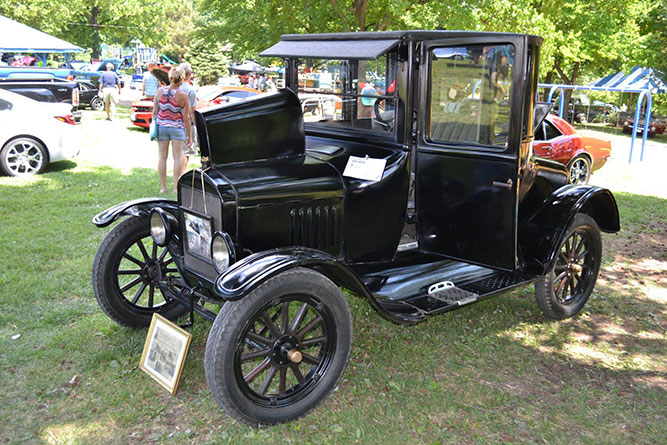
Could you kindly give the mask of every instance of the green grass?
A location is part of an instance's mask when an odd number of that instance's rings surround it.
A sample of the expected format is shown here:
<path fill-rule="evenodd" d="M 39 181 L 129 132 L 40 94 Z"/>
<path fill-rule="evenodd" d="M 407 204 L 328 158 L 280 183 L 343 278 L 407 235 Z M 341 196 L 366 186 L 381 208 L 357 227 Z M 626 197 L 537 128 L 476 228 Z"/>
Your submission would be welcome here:
<path fill-rule="evenodd" d="M 0 178 L 0 376 L 0 442 L 19 443 L 300 443 L 476 443 L 483 442 L 614 443 L 664 443 L 667 432 L 667 356 L 666 351 L 667 199 L 616 192 L 623 226 L 622 233 L 603 236 L 605 252 L 601 276 L 590 302 L 579 317 L 561 322 L 548 321 L 536 306 L 531 288 L 521 289 L 406 328 L 384 321 L 361 298 L 348 294 L 356 325 L 351 359 L 341 385 L 328 400 L 313 413 L 293 423 L 260 430 L 240 426 L 225 416 L 210 396 L 204 375 L 203 360 L 209 323 L 199 317 L 191 330 L 193 339 L 177 395 L 173 397 L 138 368 L 146 331 L 121 328 L 106 317 L 98 307 L 89 281 L 94 254 L 107 229 L 97 229 L 90 221 L 94 214 L 118 202 L 152 195 L 158 190 L 153 168 L 113 168 L 102 165 L 96 155 L 54 165 L 43 175 L 30 179 Z M 147 137 L 144 133 L 136 133 L 137 145 Z M 76 374 L 78 383 L 67 385 Z"/>

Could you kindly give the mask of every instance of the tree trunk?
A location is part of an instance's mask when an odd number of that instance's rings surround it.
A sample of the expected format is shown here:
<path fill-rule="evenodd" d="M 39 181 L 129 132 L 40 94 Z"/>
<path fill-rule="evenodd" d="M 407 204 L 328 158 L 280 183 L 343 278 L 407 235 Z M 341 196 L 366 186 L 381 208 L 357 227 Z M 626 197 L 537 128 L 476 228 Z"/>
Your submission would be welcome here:
<path fill-rule="evenodd" d="M 564 84 L 571 85 L 575 85 L 578 79 L 578 75 L 580 66 L 580 62 L 575 62 L 573 65 L 572 75 L 568 77 L 561 67 L 560 60 L 557 58 L 554 63 L 554 67 L 559 76 Z M 566 110 L 563 115 L 563 116 L 567 118 L 567 111 L 570 107 L 570 103 L 573 91 L 574 90 L 569 89 L 565 89 L 563 93 L 564 95 L 564 102 L 566 106 Z M 571 120 L 574 119 L 574 113 L 572 113 Z"/>
<path fill-rule="evenodd" d="M 359 31 L 366 31 L 366 20 L 367 6 L 368 0 L 354 0 L 353 4 L 355 12 L 355 17 L 357 21 L 357 24 L 359 28 Z"/>
<path fill-rule="evenodd" d="M 100 27 L 98 21 L 100 11 L 97 5 L 90 7 L 90 15 L 88 21 L 92 28 L 93 32 L 93 48 L 92 58 L 96 59 L 100 59 L 100 46 L 101 42 L 100 31 Z"/>

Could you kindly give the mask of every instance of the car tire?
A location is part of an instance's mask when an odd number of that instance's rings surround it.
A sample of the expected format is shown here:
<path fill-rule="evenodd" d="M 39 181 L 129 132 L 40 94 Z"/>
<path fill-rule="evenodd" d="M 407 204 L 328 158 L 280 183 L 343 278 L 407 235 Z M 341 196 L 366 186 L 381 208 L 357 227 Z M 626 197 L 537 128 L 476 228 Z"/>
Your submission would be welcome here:
<path fill-rule="evenodd" d="M 39 141 L 30 137 L 21 137 L 9 141 L 0 151 L 0 166 L 5 174 L 12 176 L 29 176 L 42 173 L 48 164 L 48 152 L 43 144 Z"/>
<path fill-rule="evenodd" d="M 568 183 L 576 185 L 587 184 L 590 178 L 591 172 L 591 162 L 587 155 L 577 155 L 568 164 L 567 168 L 568 174 Z"/>
<path fill-rule="evenodd" d="M 240 300 L 225 303 L 216 318 L 209 334 L 205 354 L 206 377 L 213 397 L 221 408 L 238 422 L 254 426 L 282 423 L 302 417 L 320 405 L 335 388 L 342 376 L 350 355 L 352 336 L 352 319 L 348 304 L 340 289 L 324 275 L 309 269 L 297 268 L 280 274 L 268 280 Z"/>
<path fill-rule="evenodd" d="M 537 302 L 544 314 L 553 319 L 562 319 L 574 316 L 579 313 L 589 298 L 597 279 L 601 262 L 602 248 L 601 237 L 599 227 L 593 218 L 586 214 L 578 213 L 573 220 L 568 229 L 564 242 L 559 246 L 554 264 L 550 271 L 535 282 L 535 293 Z"/>
<path fill-rule="evenodd" d="M 97 96 L 91 100 L 90 106 L 92 110 L 97 111 L 103 111 L 104 109 L 104 103 L 103 99 Z"/>
<path fill-rule="evenodd" d="M 586 114 L 582 113 L 580 113 L 576 115 L 576 118 L 577 122 L 584 124 L 586 124 L 588 123 L 588 119 Z"/>
<path fill-rule="evenodd" d="M 111 319 L 124 326 L 138 328 L 149 327 L 153 313 L 157 313 L 171 320 L 178 318 L 188 310 L 175 301 L 165 298 L 155 285 L 157 277 L 163 277 L 168 275 L 179 276 L 172 259 L 167 249 L 155 245 L 150 235 L 149 219 L 141 217 L 132 217 L 122 221 L 109 232 L 100 244 L 93 263 L 92 279 L 94 294 L 101 308 Z"/>

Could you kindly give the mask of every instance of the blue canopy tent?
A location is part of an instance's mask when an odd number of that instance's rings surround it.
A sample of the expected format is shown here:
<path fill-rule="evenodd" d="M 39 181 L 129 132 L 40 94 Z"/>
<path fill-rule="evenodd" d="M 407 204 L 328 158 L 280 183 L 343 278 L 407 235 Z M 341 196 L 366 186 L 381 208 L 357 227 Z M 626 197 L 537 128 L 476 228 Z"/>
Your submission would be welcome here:
<path fill-rule="evenodd" d="M 559 114 L 562 118 L 565 112 L 564 95 L 562 91 L 566 89 L 577 90 L 598 91 L 628 93 L 637 93 L 638 97 L 635 112 L 631 142 L 629 160 L 628 162 L 632 162 L 633 150 L 637 132 L 637 124 L 640 120 L 640 111 L 646 98 L 646 112 L 642 137 L 642 149 L 639 161 L 643 161 L 645 146 L 651 114 L 652 100 L 652 94 L 667 93 L 667 86 L 655 69 L 635 66 L 627 76 L 621 71 L 604 77 L 585 85 L 538 84 L 539 87 L 550 88 L 548 102 L 552 101 L 553 95 L 557 90 L 561 91 L 559 107 Z"/>
<path fill-rule="evenodd" d="M 65 60 L 69 68 L 69 58 L 70 54 L 84 51 L 82 48 L 33 28 L 0 15 L 0 28 L 2 31 L 0 34 L 0 53 L 24 53 L 33 54 L 41 60 L 46 66 L 46 55 L 52 53 L 64 54 Z"/>

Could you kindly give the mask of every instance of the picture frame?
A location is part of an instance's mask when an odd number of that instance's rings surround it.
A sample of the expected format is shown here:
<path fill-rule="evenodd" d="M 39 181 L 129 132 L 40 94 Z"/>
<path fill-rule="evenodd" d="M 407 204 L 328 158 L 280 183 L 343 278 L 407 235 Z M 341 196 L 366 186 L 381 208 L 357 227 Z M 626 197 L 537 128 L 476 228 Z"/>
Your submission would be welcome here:
<path fill-rule="evenodd" d="M 191 334 L 157 313 L 154 313 L 150 325 L 140 363 L 140 368 L 149 375 L 172 394 L 176 393 L 191 340 Z"/>

